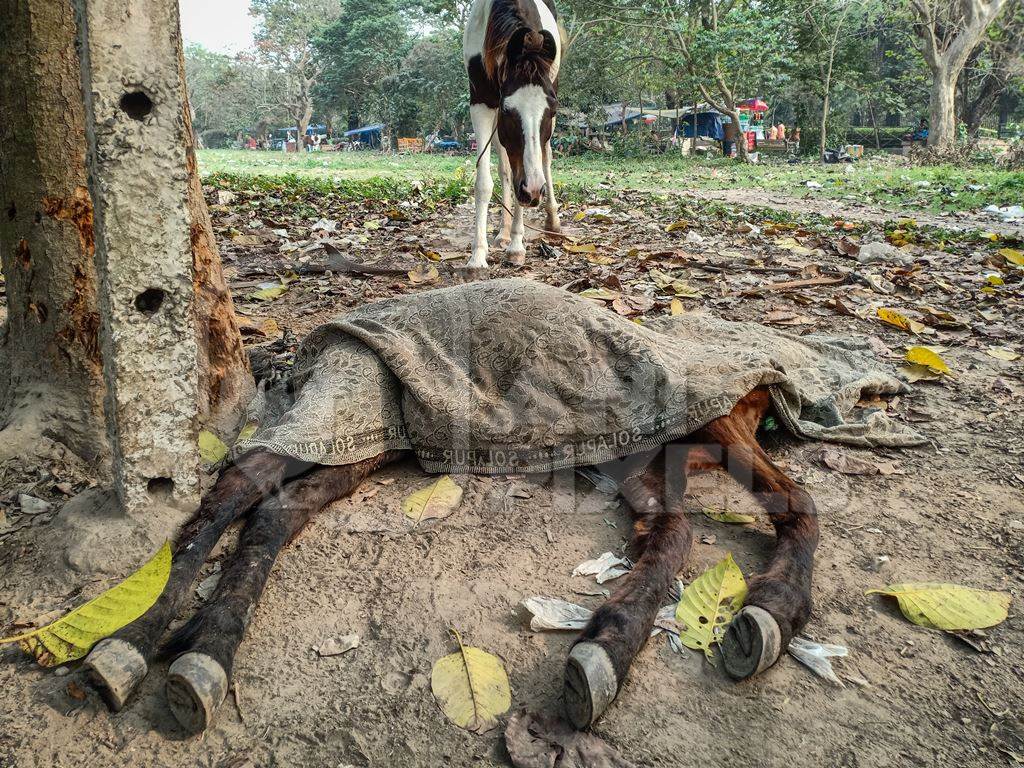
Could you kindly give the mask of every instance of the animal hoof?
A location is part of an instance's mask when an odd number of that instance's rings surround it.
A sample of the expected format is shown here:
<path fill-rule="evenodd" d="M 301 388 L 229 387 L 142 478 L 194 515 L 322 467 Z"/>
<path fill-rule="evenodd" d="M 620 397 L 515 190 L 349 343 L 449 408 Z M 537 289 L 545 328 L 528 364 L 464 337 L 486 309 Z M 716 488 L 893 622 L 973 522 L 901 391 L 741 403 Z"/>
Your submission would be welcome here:
<path fill-rule="evenodd" d="M 148 671 L 148 665 L 142 654 L 133 646 L 124 640 L 116 639 L 105 639 L 96 644 L 84 662 L 84 667 L 87 671 L 89 679 L 112 711 L 120 711 L 134 690 L 145 677 Z"/>
<path fill-rule="evenodd" d="M 176 659 L 169 667 L 165 690 L 170 709 L 180 724 L 191 733 L 201 733 L 209 726 L 217 709 L 225 699 L 228 687 L 228 678 L 222 666 L 211 657 L 203 653 L 189 652 Z"/>
<path fill-rule="evenodd" d="M 735 679 L 742 680 L 760 673 L 775 663 L 781 652 L 782 640 L 779 625 L 769 612 L 757 606 L 745 606 L 735 617 L 728 627 L 721 646 L 722 655 L 726 672 Z"/>
<path fill-rule="evenodd" d="M 512 250 L 510 249 L 505 252 L 506 261 L 510 264 L 517 266 L 521 266 L 525 264 L 526 258 L 526 250 Z"/>
<path fill-rule="evenodd" d="M 618 680 L 613 664 L 606 650 L 595 642 L 582 642 L 572 647 L 566 667 L 564 686 L 564 700 L 566 714 L 575 728 L 583 729 L 595 722 L 614 699 L 618 690 Z"/>

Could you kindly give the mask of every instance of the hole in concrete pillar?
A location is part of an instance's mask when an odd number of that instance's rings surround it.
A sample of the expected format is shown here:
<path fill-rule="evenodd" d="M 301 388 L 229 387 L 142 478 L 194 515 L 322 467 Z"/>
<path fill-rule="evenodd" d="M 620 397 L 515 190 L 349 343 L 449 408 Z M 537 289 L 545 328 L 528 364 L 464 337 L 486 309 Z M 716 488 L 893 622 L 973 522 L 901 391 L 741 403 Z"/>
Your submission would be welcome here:
<path fill-rule="evenodd" d="M 122 110 L 132 119 L 141 121 L 153 110 L 153 103 L 150 97 L 142 91 L 130 91 L 123 94 L 119 103 Z"/>
<path fill-rule="evenodd" d="M 134 303 L 136 308 L 144 314 L 151 315 L 157 312 L 160 308 L 166 295 L 162 289 L 156 288 L 149 288 L 137 295 Z"/>
<path fill-rule="evenodd" d="M 156 477 L 150 479 L 147 484 L 147 491 L 153 498 L 166 501 L 172 499 L 174 488 L 174 483 L 172 479 L 167 477 Z"/>
<path fill-rule="evenodd" d="M 12 201 L 7 211 L 8 218 L 13 221 L 17 215 L 17 208 L 16 203 Z"/>

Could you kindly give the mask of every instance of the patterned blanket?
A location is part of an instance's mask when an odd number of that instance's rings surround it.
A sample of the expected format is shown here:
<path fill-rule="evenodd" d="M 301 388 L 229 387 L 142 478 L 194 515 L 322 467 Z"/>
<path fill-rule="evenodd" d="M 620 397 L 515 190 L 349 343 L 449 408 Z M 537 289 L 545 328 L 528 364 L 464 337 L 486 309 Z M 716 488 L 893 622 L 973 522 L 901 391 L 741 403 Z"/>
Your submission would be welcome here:
<path fill-rule="evenodd" d="M 356 462 L 388 449 L 412 449 L 427 472 L 496 474 L 541 471 L 593 464 L 646 450 L 689 433 L 726 414 L 756 386 L 769 386 L 779 421 L 796 436 L 863 446 L 908 446 L 926 442 L 923 436 L 877 409 L 854 409 L 861 396 L 906 392 L 905 384 L 877 367 L 865 340 L 794 335 L 749 323 L 736 323 L 701 314 L 667 316 L 637 324 L 565 290 L 522 279 L 501 279 L 430 291 L 361 307 L 315 329 L 299 347 L 289 388 L 289 406 L 273 416 L 264 414 L 259 430 L 236 447 L 236 454 L 259 447 L 310 462 L 333 465 Z"/>

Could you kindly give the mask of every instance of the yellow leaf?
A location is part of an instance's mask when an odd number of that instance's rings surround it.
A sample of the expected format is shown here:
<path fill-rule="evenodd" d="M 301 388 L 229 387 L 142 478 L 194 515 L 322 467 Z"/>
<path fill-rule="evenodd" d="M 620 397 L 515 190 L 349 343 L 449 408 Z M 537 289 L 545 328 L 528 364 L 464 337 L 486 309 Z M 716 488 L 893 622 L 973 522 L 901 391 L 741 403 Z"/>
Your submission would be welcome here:
<path fill-rule="evenodd" d="M 253 292 L 249 294 L 249 298 L 267 301 L 273 300 L 279 297 L 288 290 L 287 285 L 279 284 L 262 289 Z"/>
<path fill-rule="evenodd" d="M 714 656 L 710 646 L 720 641 L 725 628 L 742 605 L 748 588 L 739 568 L 730 554 L 720 562 L 707 570 L 685 588 L 676 609 L 676 621 L 685 627 L 680 633 L 680 641 L 690 648 L 704 651 L 708 658 Z"/>
<path fill-rule="evenodd" d="M 207 430 L 201 430 L 198 436 L 199 453 L 201 458 L 205 463 L 214 464 L 222 460 L 228 453 L 228 446 L 214 434 Z"/>
<path fill-rule="evenodd" d="M 941 356 L 926 347 L 920 346 L 909 347 L 905 357 L 908 362 L 924 366 L 937 373 L 948 375 L 952 375 L 952 371 L 941 357 Z"/>
<path fill-rule="evenodd" d="M 678 220 L 671 223 L 665 228 L 665 232 L 669 233 L 685 229 L 690 226 L 688 221 L 684 220 Z"/>
<path fill-rule="evenodd" d="M 927 366 L 914 363 L 910 363 L 900 366 L 900 369 L 906 377 L 909 383 L 914 383 L 918 381 L 934 381 L 941 378 L 941 374 L 933 370 Z"/>
<path fill-rule="evenodd" d="M 865 594 L 881 594 L 895 597 L 904 616 L 913 623 L 930 629 L 953 630 L 981 629 L 996 625 L 1006 619 L 1011 598 L 1008 593 L 974 589 L 948 583 L 905 583 L 891 585 L 881 589 L 868 590 Z"/>
<path fill-rule="evenodd" d="M 464 646 L 460 634 L 452 630 L 459 644 L 459 651 L 439 659 L 433 666 L 431 677 L 431 690 L 442 712 L 455 724 L 472 732 L 482 734 L 497 726 L 499 716 L 508 711 L 511 706 L 511 691 L 507 674 L 499 658 L 478 648 Z"/>
<path fill-rule="evenodd" d="M 986 351 L 987 354 L 995 358 L 1007 361 L 1015 361 L 1021 357 L 1020 353 L 1018 353 L 1010 349 L 1002 347 L 989 347 Z"/>
<path fill-rule="evenodd" d="M 925 329 L 924 324 L 909 318 L 895 310 L 886 308 L 877 308 L 877 316 L 883 321 L 894 326 L 911 332 L 915 334 L 921 334 Z"/>
<path fill-rule="evenodd" d="M 596 250 L 596 245 L 592 244 L 565 244 L 563 247 L 566 252 L 579 254 L 588 253 L 594 253 Z"/>
<path fill-rule="evenodd" d="M 1004 285 L 1004 279 L 999 275 L 993 273 L 986 276 L 986 281 L 988 285 L 995 286 L 999 286 Z"/>
<path fill-rule="evenodd" d="M 608 265 L 613 264 L 616 260 L 612 257 L 600 254 L 591 254 L 587 256 L 587 262 L 598 265 Z"/>
<path fill-rule="evenodd" d="M 984 232 L 980 234 L 981 238 L 989 240 L 993 242 L 999 241 L 1000 237 L 997 233 L 989 232 Z"/>
<path fill-rule="evenodd" d="M 723 523 L 740 524 L 746 524 L 755 522 L 756 518 L 750 515 L 734 512 L 726 508 L 720 509 L 714 509 L 705 507 L 701 510 L 705 516 L 712 520 Z"/>
<path fill-rule="evenodd" d="M 453 482 L 449 476 L 445 475 L 430 485 L 417 491 L 406 498 L 403 503 L 403 513 L 416 523 L 431 519 L 438 519 L 448 517 L 460 503 L 464 490 L 457 484 Z"/>
<path fill-rule="evenodd" d="M 45 627 L 21 635 L 0 639 L 0 643 L 17 641 L 24 650 L 33 655 L 41 666 L 52 667 L 84 657 L 95 644 L 143 615 L 156 601 L 165 588 L 171 569 L 171 548 L 168 542 L 147 562 L 122 582 Z"/>
<path fill-rule="evenodd" d="M 672 316 L 680 315 L 684 313 L 684 307 L 682 303 L 678 298 L 673 298 L 670 304 L 670 311 Z"/>
<path fill-rule="evenodd" d="M 603 288 L 591 288 L 580 292 L 579 296 L 589 299 L 595 299 L 605 301 L 610 301 L 621 296 L 618 292 Z"/>
<path fill-rule="evenodd" d="M 254 422 L 249 422 L 241 429 L 236 439 L 236 443 L 250 438 L 257 430 L 259 425 Z"/>
<path fill-rule="evenodd" d="M 582 220 L 586 217 L 586 212 L 584 211 L 580 211 L 574 215 L 573 220 L 577 222 Z"/>
<path fill-rule="evenodd" d="M 1024 251 L 1010 248 L 1002 248 L 997 251 L 1007 262 L 1019 266 L 1024 266 Z"/>

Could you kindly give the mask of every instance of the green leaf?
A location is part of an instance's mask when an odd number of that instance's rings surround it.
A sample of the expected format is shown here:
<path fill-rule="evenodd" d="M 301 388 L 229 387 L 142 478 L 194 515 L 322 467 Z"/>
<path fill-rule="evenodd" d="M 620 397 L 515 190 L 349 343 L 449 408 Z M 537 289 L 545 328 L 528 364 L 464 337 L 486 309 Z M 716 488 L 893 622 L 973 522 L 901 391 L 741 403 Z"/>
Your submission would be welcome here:
<path fill-rule="evenodd" d="M 459 651 L 444 657 L 434 664 L 431 676 L 431 690 L 442 712 L 457 725 L 478 734 L 485 733 L 498 725 L 498 717 L 511 707 L 511 691 L 507 674 L 499 658 L 478 648 L 464 646 L 460 635 L 453 628 L 453 632 L 459 644 Z"/>
<path fill-rule="evenodd" d="M 207 430 L 201 430 L 198 437 L 199 454 L 204 463 L 215 464 L 222 460 L 228 453 L 228 446 L 214 434 Z"/>
<path fill-rule="evenodd" d="M 725 628 L 742 605 L 748 589 L 741 571 L 730 554 L 715 566 L 707 570 L 685 588 L 676 609 L 676 621 L 685 627 L 680 632 L 680 641 L 689 648 L 703 651 L 708 658 L 713 658 L 712 645 L 720 641 Z"/>
<path fill-rule="evenodd" d="M 895 597 L 904 616 L 913 623 L 930 629 L 951 630 L 980 629 L 993 626 L 1006 619 L 1011 598 L 1008 593 L 975 589 L 947 583 L 903 583 L 888 586 L 882 589 L 869 590 L 864 594 L 880 594 Z"/>
<path fill-rule="evenodd" d="M 154 556 L 125 580 L 49 625 L 21 635 L 0 639 L 0 643 L 17 641 L 24 650 L 33 655 L 41 666 L 52 667 L 84 657 L 95 644 L 143 615 L 156 601 L 166 586 L 170 573 L 172 556 L 169 541 L 165 543 Z"/>

